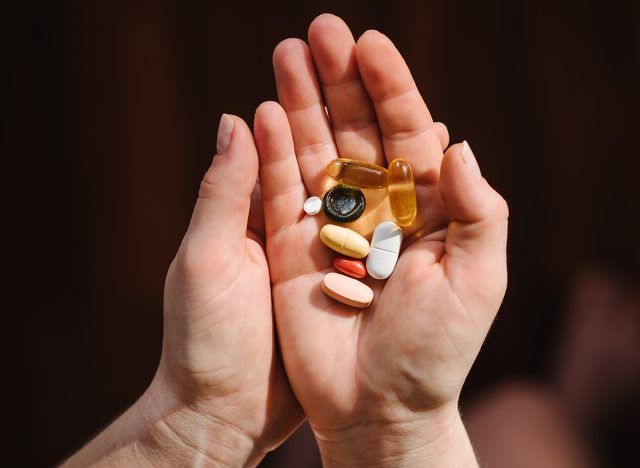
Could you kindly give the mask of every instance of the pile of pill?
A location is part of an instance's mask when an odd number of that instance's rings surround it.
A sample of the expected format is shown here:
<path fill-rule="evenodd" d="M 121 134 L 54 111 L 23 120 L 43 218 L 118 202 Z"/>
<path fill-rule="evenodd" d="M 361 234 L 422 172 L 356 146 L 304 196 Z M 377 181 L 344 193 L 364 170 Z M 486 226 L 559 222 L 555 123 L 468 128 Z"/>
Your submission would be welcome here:
<path fill-rule="evenodd" d="M 327 166 L 327 175 L 339 183 L 326 191 L 322 199 L 314 195 L 306 200 L 303 209 L 309 215 L 316 215 L 322 210 L 328 219 L 337 224 L 325 224 L 320 231 L 320 240 L 327 246 L 343 256 L 334 259 L 333 266 L 339 273 L 332 272 L 325 275 L 321 285 L 323 291 L 329 296 L 345 304 L 358 308 L 366 308 L 371 304 L 374 294 L 371 288 L 359 280 L 368 276 L 380 280 L 388 278 L 394 270 L 398 257 L 403 237 L 402 229 L 411 226 L 415 219 L 417 211 L 416 195 L 411 167 L 407 162 L 401 159 L 396 159 L 391 162 L 388 169 L 380 166 L 343 158 L 332 160 Z M 366 199 L 361 189 L 386 190 L 394 221 L 383 221 L 374 228 L 371 244 L 361 234 L 352 229 L 337 225 L 356 221 L 366 209 Z M 366 256 L 366 264 L 362 261 Z"/>

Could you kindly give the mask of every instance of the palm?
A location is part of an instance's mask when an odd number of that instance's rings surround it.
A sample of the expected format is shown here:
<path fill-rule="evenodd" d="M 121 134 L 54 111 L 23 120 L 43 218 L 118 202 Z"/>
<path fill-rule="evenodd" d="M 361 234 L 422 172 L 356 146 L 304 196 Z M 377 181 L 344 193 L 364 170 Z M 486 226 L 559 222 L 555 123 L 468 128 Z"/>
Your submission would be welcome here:
<path fill-rule="evenodd" d="M 268 270 L 262 249 L 254 240 L 246 238 L 232 244 L 194 240 L 190 240 L 188 249 L 182 249 L 171 268 L 167 280 L 167 297 L 165 301 L 167 316 L 166 346 L 171 350 L 169 354 L 179 372 L 186 373 L 204 388 L 215 388 L 218 395 L 228 395 L 261 389 L 266 391 L 270 366 L 262 362 L 257 366 L 255 355 L 268 359 L 271 354 L 272 340 Z M 224 339 L 239 343 L 249 336 L 254 338 L 244 345 L 221 353 L 216 347 Z M 244 288 L 245 284 L 253 284 L 251 294 Z M 236 360 L 234 367 L 228 365 L 228 360 Z M 185 250 L 193 251 L 193 259 L 189 257 Z"/>
<path fill-rule="evenodd" d="M 274 103 L 263 104 L 257 111 L 254 132 L 260 156 L 267 240 L 267 252 L 279 340 L 289 380 L 311 423 L 317 427 L 346 427 L 356 422 L 398 419 L 455 399 L 496 311 L 496 301 L 482 301 L 483 279 L 469 287 L 469 276 L 482 276 L 484 272 L 480 264 L 474 272 L 451 257 L 455 249 L 448 246 L 451 230 L 459 230 L 441 196 L 440 167 L 446 138 L 441 138 L 403 60 L 388 39 L 376 32 L 366 33 L 356 46 L 346 25 L 334 16 L 324 15 L 313 22 L 309 32 L 310 50 L 302 41 L 283 41 L 273 56 L 280 101 L 284 110 Z M 332 270 L 333 252 L 320 242 L 318 233 L 326 218 L 300 215 L 305 196 L 321 195 L 326 187 L 325 165 L 333 158 L 341 156 L 386 165 L 386 154 L 392 159 L 401 155 L 413 166 L 419 208 L 417 221 L 405 235 L 405 248 L 392 275 L 387 281 L 363 280 L 374 289 L 375 301 L 362 314 L 327 297 L 319 288 L 324 274 Z M 374 208 L 376 222 L 392 219 L 383 205 Z M 503 285 L 499 274 L 496 287 L 488 287 L 486 297 L 499 296 Z M 469 304 L 481 303 L 480 314 L 467 312 Z M 326 103 L 331 121 L 324 114 Z"/>
<path fill-rule="evenodd" d="M 327 425 L 346 424 L 346 421 L 327 420 L 327 416 L 335 417 L 334 408 L 341 408 L 349 419 L 359 403 L 365 408 L 385 410 L 384 406 L 370 404 L 389 394 L 408 404 L 412 401 L 424 401 L 433 404 L 452 396 L 460 386 L 463 376 L 455 375 L 453 382 L 445 382 L 450 375 L 439 363 L 461 360 L 457 347 L 468 340 L 466 336 L 457 336 L 453 324 L 463 330 L 474 329 L 464 322 L 469 320 L 439 264 L 444 251 L 445 226 L 448 221 L 438 192 L 424 184 L 417 187 L 419 206 L 432 208 L 422 214 L 412 228 L 423 236 L 404 251 L 391 278 L 387 281 L 365 280 L 374 290 L 376 300 L 365 312 L 360 313 L 327 297 L 319 287 L 322 277 L 331 270 L 335 254 L 319 241 L 318 231 L 325 219 L 306 217 L 299 222 L 275 233 L 268 241 L 268 252 L 271 268 L 274 300 L 281 344 L 291 382 L 310 419 L 314 424 Z M 408 378 L 424 377 L 425 369 L 436 375 L 427 376 L 425 385 L 418 390 Z M 462 366 L 468 368 L 474 355 L 464 354 Z M 420 349 L 419 359 L 407 360 Z M 304 256 L 309 258 L 309 265 L 300 261 Z M 369 414 L 370 419 L 378 419 L 381 415 Z M 432 220 L 426 226 L 425 219 Z"/>

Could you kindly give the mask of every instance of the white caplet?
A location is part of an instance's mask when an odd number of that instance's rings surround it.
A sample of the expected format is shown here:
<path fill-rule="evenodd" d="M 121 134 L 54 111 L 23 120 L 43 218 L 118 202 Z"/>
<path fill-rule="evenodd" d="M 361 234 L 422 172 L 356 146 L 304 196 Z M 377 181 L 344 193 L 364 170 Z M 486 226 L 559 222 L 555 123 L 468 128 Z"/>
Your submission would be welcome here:
<path fill-rule="evenodd" d="M 366 269 L 370 276 L 376 279 L 385 279 L 389 277 L 393 271 L 396 265 L 403 237 L 402 229 L 395 223 L 390 221 L 386 221 L 377 225 L 374 231 L 366 264 Z"/>
<path fill-rule="evenodd" d="M 316 196 L 312 196 L 307 199 L 304 203 L 303 208 L 305 212 L 310 215 L 314 215 L 318 214 L 321 210 L 322 206 L 322 200 Z"/>

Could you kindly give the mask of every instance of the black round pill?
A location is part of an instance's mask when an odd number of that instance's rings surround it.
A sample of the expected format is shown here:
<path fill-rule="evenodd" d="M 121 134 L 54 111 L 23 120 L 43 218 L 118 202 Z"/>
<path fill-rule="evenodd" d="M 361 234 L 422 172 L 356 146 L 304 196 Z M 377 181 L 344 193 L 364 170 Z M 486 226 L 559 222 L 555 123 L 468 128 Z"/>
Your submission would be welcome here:
<path fill-rule="evenodd" d="M 324 194 L 323 201 L 323 210 L 326 216 L 334 222 L 345 223 L 353 221 L 359 218 L 365 209 L 366 203 L 364 195 L 360 189 L 343 184 L 339 184 L 331 188 Z"/>

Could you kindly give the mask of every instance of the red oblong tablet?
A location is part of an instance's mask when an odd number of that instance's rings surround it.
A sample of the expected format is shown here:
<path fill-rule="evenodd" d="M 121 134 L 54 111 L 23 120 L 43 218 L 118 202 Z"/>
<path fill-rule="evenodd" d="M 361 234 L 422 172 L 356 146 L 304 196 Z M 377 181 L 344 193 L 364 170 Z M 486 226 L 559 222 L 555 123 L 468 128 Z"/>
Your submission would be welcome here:
<path fill-rule="evenodd" d="M 333 267 L 337 270 L 344 274 L 358 279 L 365 278 L 367 275 L 366 267 L 362 261 L 343 257 L 336 257 L 333 262 Z"/>

